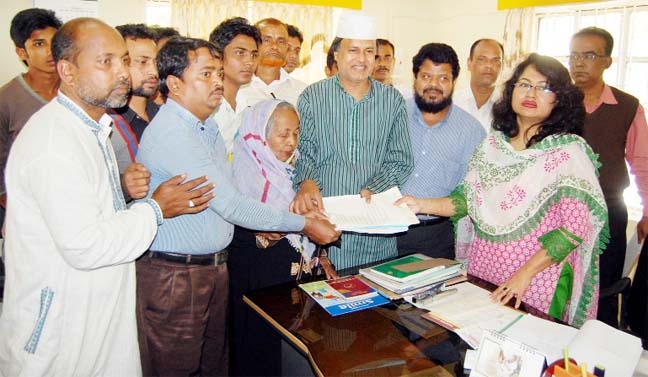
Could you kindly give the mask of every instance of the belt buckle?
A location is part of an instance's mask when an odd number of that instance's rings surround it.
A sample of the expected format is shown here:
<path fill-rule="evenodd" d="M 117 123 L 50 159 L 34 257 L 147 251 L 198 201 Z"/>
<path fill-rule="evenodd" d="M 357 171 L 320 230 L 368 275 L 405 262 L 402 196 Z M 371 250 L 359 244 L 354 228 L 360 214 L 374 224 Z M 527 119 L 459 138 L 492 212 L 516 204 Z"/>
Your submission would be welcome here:
<path fill-rule="evenodd" d="M 218 266 L 227 262 L 227 257 L 228 255 L 227 250 L 222 250 L 224 251 L 219 252 L 214 255 L 214 265 L 217 266 Z"/>

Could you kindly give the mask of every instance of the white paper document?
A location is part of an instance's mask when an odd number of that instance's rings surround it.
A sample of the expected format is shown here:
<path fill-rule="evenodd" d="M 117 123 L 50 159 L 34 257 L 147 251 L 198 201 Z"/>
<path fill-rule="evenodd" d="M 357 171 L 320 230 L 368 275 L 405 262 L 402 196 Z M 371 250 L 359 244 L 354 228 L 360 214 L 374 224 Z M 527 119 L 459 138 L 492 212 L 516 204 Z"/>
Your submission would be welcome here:
<path fill-rule="evenodd" d="M 405 205 L 396 207 L 393 203 L 402 196 L 397 186 L 381 193 L 372 195 L 370 205 L 358 195 L 348 195 L 323 198 L 324 208 L 331 222 L 336 225 L 338 230 L 361 233 L 382 234 L 392 234 L 406 231 L 410 225 L 419 223 L 418 217 Z"/>

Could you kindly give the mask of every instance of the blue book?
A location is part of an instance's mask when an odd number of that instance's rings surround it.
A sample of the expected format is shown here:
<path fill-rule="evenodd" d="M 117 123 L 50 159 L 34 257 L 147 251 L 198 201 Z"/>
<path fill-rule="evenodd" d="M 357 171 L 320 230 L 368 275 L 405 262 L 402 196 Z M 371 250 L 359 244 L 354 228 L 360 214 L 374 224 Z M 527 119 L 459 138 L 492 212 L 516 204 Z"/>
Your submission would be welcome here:
<path fill-rule="evenodd" d="M 298 285 L 303 290 L 330 314 L 336 316 L 386 304 L 390 302 L 387 298 L 379 294 L 377 291 L 370 287 L 371 292 L 366 292 L 358 297 L 345 297 L 345 293 L 339 291 L 331 286 L 335 286 L 335 280 L 329 281 L 319 281 Z M 329 282 L 334 283 L 329 286 Z"/>

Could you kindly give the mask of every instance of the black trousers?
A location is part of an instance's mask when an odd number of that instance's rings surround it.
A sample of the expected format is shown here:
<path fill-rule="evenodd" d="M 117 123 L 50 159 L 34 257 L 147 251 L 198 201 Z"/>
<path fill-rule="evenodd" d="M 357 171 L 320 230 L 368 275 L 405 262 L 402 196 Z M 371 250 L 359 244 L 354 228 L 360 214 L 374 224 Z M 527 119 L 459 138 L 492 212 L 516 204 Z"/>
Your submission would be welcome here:
<path fill-rule="evenodd" d="M 600 257 L 600 289 L 602 290 L 612 285 L 622 277 L 626 253 L 627 243 L 626 230 L 628 222 L 628 214 L 626 206 L 622 198 L 607 201 L 610 235 L 610 241 Z M 616 328 L 618 327 L 618 297 L 615 295 L 611 297 L 599 299 L 597 319 L 610 325 Z"/>
<path fill-rule="evenodd" d="M 408 232 L 398 237 L 397 244 L 399 256 L 415 253 L 420 253 L 431 257 L 455 259 L 455 241 L 453 223 L 448 219 L 440 219 L 439 222 L 432 224 L 421 224 L 410 227 Z"/>

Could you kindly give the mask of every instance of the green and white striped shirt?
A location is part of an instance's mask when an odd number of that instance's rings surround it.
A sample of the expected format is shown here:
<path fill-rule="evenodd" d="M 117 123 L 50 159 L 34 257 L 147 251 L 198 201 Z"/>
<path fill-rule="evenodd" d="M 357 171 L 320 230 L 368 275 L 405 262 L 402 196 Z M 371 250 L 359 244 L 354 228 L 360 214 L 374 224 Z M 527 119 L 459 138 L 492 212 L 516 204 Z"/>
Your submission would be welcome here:
<path fill-rule="evenodd" d="M 317 183 L 323 196 L 331 196 L 357 194 L 365 188 L 374 193 L 379 193 L 391 187 L 403 185 L 413 168 L 413 161 L 407 123 L 405 102 L 397 90 L 379 83 L 371 79 L 371 87 L 367 95 L 358 101 L 345 91 L 336 75 L 307 87 L 299 98 L 297 105 L 301 120 L 299 146 L 300 156 L 296 164 L 295 184 L 310 179 Z M 377 261 L 397 255 L 396 237 L 345 233 L 342 238 L 342 248 L 329 247 L 329 257 L 338 269 L 346 268 Z"/>

